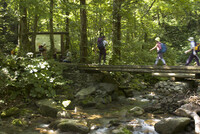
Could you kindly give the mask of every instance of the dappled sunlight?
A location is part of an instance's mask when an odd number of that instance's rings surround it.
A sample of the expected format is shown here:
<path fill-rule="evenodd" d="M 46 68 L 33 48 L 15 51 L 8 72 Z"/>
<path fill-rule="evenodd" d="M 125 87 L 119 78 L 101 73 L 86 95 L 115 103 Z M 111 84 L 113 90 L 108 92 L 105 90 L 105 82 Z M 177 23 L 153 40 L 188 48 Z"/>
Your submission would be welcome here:
<path fill-rule="evenodd" d="M 57 131 L 51 130 L 50 130 L 47 128 L 46 127 L 42 128 L 43 127 L 39 128 L 40 127 L 34 129 L 38 131 L 39 131 L 40 134 L 58 134 Z"/>
<path fill-rule="evenodd" d="M 150 92 L 149 95 L 151 96 L 155 96 L 156 95 L 155 92 Z"/>
<path fill-rule="evenodd" d="M 183 78 L 187 78 L 185 77 L 190 78 L 195 77 L 195 74 L 193 73 L 152 73 L 152 76 L 156 76 L 165 77 L 172 77 Z"/>
<path fill-rule="evenodd" d="M 38 58 L 18 57 L 13 56 L 9 56 L 5 59 L 4 64 L 5 67 L 1 67 L 1 74 L 5 76 L 3 80 L 2 78 L 2 83 L 4 83 L 5 84 L 1 87 L 7 88 L 14 87 L 11 89 L 20 89 L 28 88 L 19 93 L 16 93 L 15 97 L 19 94 L 20 94 L 25 97 L 31 96 L 32 97 L 39 97 L 39 98 L 43 96 L 51 97 L 55 95 L 55 90 L 54 88 L 58 85 L 62 85 L 66 82 L 62 79 L 62 75 L 60 75 L 62 71 L 60 67 L 56 65 L 58 63 L 53 60 L 44 61 L 43 59 Z"/>
<path fill-rule="evenodd" d="M 101 115 L 97 115 L 93 114 L 95 115 L 91 115 L 86 119 L 92 119 L 90 120 L 102 118 L 102 116 Z"/>
<path fill-rule="evenodd" d="M 62 101 L 62 105 L 65 107 L 67 107 L 69 104 L 70 106 L 71 100 L 65 100 L 67 101 Z"/>

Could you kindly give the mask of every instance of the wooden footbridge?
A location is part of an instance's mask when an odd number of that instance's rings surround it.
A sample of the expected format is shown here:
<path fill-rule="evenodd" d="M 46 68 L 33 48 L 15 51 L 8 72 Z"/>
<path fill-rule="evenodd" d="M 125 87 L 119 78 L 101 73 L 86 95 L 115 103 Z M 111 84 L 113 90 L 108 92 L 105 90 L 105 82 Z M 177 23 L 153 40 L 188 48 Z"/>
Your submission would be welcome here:
<path fill-rule="evenodd" d="M 152 73 L 152 75 L 157 76 L 174 77 L 193 77 L 200 78 L 200 66 L 152 66 L 134 65 L 102 65 L 84 64 L 67 64 L 67 63 L 64 65 L 69 66 L 76 66 L 79 70 L 88 71 L 101 71 L 118 72 L 127 72 L 144 73 Z"/>

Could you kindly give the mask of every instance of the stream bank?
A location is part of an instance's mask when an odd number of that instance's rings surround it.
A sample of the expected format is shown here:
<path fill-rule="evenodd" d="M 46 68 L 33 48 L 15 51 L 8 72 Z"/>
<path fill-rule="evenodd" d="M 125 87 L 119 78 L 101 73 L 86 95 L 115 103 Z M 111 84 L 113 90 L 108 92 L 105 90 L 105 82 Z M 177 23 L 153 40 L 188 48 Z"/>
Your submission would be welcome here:
<path fill-rule="evenodd" d="M 0 104 L 1 110 L 0 130 L 0 134 L 26 134 L 31 133 L 66 134 L 76 134 L 80 133 L 101 134 L 127 134 L 131 133 L 136 134 L 157 134 L 154 127 L 156 123 L 157 123 L 164 119 L 166 124 L 169 125 L 166 131 L 170 134 L 171 133 L 182 131 L 181 134 L 194 133 L 194 126 L 193 121 L 188 118 L 178 118 L 173 112 L 182 105 L 186 103 L 186 100 L 193 92 L 192 88 L 190 83 L 186 82 L 162 81 L 157 82 L 154 86 L 150 86 L 143 81 L 136 82 L 137 75 L 126 73 L 121 76 L 119 80 L 114 79 L 112 74 L 108 73 L 95 73 L 91 74 L 82 72 L 72 68 L 69 68 L 64 71 L 63 75 L 69 82 L 66 86 L 57 88 L 57 97 L 48 99 L 38 100 L 32 100 L 32 102 L 22 102 L 17 100 L 11 104 L 7 104 L 2 100 Z M 176 126 L 171 132 L 170 128 L 171 122 L 175 122 Z M 157 125 L 159 131 L 162 126 Z"/>

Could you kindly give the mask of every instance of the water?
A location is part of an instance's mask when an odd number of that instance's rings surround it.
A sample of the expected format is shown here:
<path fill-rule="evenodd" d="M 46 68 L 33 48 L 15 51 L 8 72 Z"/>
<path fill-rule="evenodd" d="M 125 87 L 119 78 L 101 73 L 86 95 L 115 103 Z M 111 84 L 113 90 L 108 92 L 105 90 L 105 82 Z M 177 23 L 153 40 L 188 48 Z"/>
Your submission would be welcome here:
<path fill-rule="evenodd" d="M 155 130 L 154 126 L 150 125 L 145 122 L 145 120 L 141 119 L 137 119 L 133 120 L 127 123 L 124 123 L 125 126 L 131 126 L 133 130 L 132 129 L 132 134 L 158 134 Z M 111 128 L 107 128 L 103 127 L 105 128 L 100 128 L 95 131 L 94 131 L 89 134 L 111 134 Z M 152 120 L 151 121 L 155 123 L 159 121 L 160 120 L 154 119 Z"/>
<path fill-rule="evenodd" d="M 134 128 L 133 134 L 158 134 L 155 130 L 154 126 L 148 125 L 150 124 L 145 123 L 145 121 L 141 119 L 137 119 L 137 122 L 129 122 L 132 123 L 135 125 L 138 125 L 139 127 Z M 155 119 L 154 120 L 157 122 Z"/>

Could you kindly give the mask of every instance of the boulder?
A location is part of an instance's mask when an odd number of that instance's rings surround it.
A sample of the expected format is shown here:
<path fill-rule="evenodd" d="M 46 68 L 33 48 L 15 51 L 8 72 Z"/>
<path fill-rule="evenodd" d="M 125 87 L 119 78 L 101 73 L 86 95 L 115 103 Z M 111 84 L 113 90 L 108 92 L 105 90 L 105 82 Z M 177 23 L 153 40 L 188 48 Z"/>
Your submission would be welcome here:
<path fill-rule="evenodd" d="M 134 108 L 130 109 L 130 112 L 135 116 L 139 116 L 143 114 L 144 113 L 144 109 L 140 107 L 136 106 Z"/>
<path fill-rule="evenodd" d="M 71 119 L 63 119 L 65 120 L 60 120 L 58 124 L 57 123 L 57 128 L 60 129 L 61 132 L 73 132 L 77 133 L 75 132 L 82 134 L 88 134 L 89 130 L 90 129 L 86 126 L 87 124 L 87 122 L 77 120 Z"/>
<path fill-rule="evenodd" d="M 11 107 L 13 108 L 9 108 L 7 109 L 2 111 L 1 116 L 2 117 L 8 117 L 19 114 L 20 111 L 18 107 Z M 0 120 L 0 122 L 1 122 L 1 121 Z"/>
<path fill-rule="evenodd" d="M 117 85 L 116 84 L 106 83 L 99 83 L 97 86 L 98 89 L 102 89 L 104 91 L 108 93 L 110 93 L 116 90 L 117 90 Z"/>
<path fill-rule="evenodd" d="M 96 91 L 96 87 L 94 86 L 89 86 L 89 87 L 81 89 L 75 96 L 76 97 L 80 98 L 78 99 L 83 99 L 87 96 L 95 92 Z"/>
<path fill-rule="evenodd" d="M 108 83 L 100 83 L 96 84 L 95 86 L 95 84 L 86 88 L 81 89 L 75 96 L 79 98 L 79 99 L 83 99 L 88 96 L 92 94 L 108 94 L 112 92 L 117 89 L 117 85 Z"/>
<path fill-rule="evenodd" d="M 125 127 L 127 126 L 120 126 L 112 130 L 112 134 L 128 134 L 132 132 Z"/>
<path fill-rule="evenodd" d="M 39 108 L 42 115 L 44 116 L 53 117 L 53 118 L 57 117 L 57 113 L 60 111 L 61 111 L 65 110 L 52 99 L 42 99 L 44 100 L 40 100 L 36 102 L 36 104 Z"/>
<path fill-rule="evenodd" d="M 71 113 L 67 111 L 58 111 L 57 113 L 57 117 L 60 118 L 71 118 Z"/>
<path fill-rule="evenodd" d="M 13 120 L 12 121 L 12 125 L 23 127 L 24 127 L 28 126 L 28 122 L 26 120 L 22 119 L 15 119 Z"/>
<path fill-rule="evenodd" d="M 145 99 L 140 97 L 133 97 L 135 98 L 130 98 L 128 99 L 130 103 L 131 104 L 135 106 L 140 106 L 138 107 L 144 108 L 148 107 L 152 104 L 151 103 L 149 99 Z"/>
<path fill-rule="evenodd" d="M 190 123 L 191 119 L 186 117 L 179 117 L 175 118 L 166 118 L 162 120 L 155 124 L 155 128 L 156 132 L 160 133 L 161 134 L 176 134 L 184 130 L 185 127 Z"/>
<path fill-rule="evenodd" d="M 79 105 L 87 107 L 94 106 L 98 106 L 102 104 L 106 104 L 111 102 L 112 100 L 112 96 L 111 96 L 113 92 L 117 89 L 117 86 L 114 84 L 106 83 L 102 83 L 96 84 L 94 83 L 93 85 L 86 88 L 81 89 L 75 96 L 76 96 L 76 99 Z"/>

